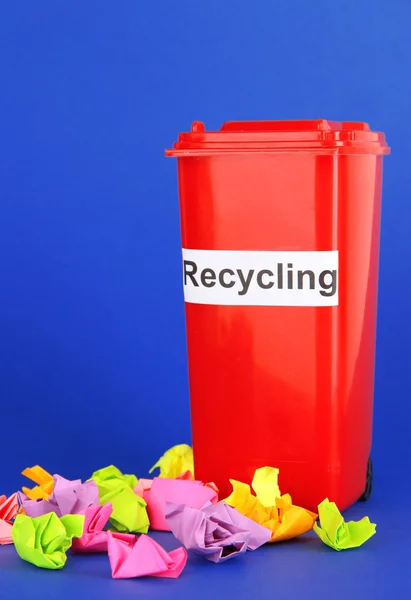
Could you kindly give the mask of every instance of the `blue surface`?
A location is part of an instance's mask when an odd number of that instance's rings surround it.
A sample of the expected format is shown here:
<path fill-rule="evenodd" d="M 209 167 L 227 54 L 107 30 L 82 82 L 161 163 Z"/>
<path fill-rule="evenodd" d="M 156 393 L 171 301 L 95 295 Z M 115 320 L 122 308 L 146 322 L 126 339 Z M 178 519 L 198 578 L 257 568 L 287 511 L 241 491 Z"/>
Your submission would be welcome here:
<path fill-rule="evenodd" d="M 191 554 L 186 567 L 178 580 L 148 578 L 131 580 L 112 580 L 107 555 L 82 556 L 69 554 L 65 569 L 58 572 L 40 570 L 25 563 L 18 558 L 13 547 L 0 548 L 0 579 L 2 600 L 12 600 L 29 597 L 34 599 L 79 598 L 93 597 L 122 599 L 143 597 L 158 600 L 189 598 L 207 599 L 214 598 L 256 598 L 260 600 L 312 598 L 386 599 L 388 592 L 399 598 L 408 598 L 411 591 L 411 579 L 408 541 L 403 531 L 411 525 L 410 513 L 404 503 L 394 505 L 395 519 L 388 519 L 386 497 L 369 502 L 366 508 L 379 524 L 378 533 L 365 545 L 357 550 L 336 552 L 325 546 L 313 533 L 285 543 L 268 545 L 219 565 L 214 564 Z M 179 545 L 171 533 L 158 533 L 153 535 L 168 551 Z M 365 509 L 364 505 L 357 505 L 347 512 L 347 518 L 362 518 Z"/>
<path fill-rule="evenodd" d="M 44 598 L 64 597 L 85 591 L 105 597 L 192 597 L 194 593 L 247 596 L 261 584 L 260 597 L 328 596 L 381 597 L 411 588 L 407 546 L 410 443 L 410 293 L 411 141 L 409 102 L 411 94 L 410 0 L 347 0 L 343 2 L 294 0 L 149 2 L 96 0 L 24 0 L 0 3 L 0 329 L 1 471 L 0 492 L 12 492 L 24 482 L 19 473 L 26 465 L 38 463 L 69 478 L 89 476 L 92 471 L 112 462 L 124 471 L 143 475 L 167 446 L 190 440 L 178 208 L 175 162 L 162 153 L 193 120 L 204 120 L 208 128 L 217 128 L 227 119 L 265 119 L 322 118 L 369 121 L 372 128 L 385 131 L 394 153 L 385 161 L 373 459 L 377 478 L 376 499 L 354 510 L 367 511 L 378 524 L 378 535 L 359 552 L 334 554 L 308 540 L 266 549 L 217 567 L 193 560 L 178 582 L 162 581 L 113 582 L 109 579 L 106 558 L 72 558 L 62 573 L 41 573 L 18 561 L 12 548 L 0 548 L 0 598 L 14 597 L 12 590 Z M 386 498 L 398 489 L 394 502 Z M 399 515 L 407 522 L 401 529 Z"/>

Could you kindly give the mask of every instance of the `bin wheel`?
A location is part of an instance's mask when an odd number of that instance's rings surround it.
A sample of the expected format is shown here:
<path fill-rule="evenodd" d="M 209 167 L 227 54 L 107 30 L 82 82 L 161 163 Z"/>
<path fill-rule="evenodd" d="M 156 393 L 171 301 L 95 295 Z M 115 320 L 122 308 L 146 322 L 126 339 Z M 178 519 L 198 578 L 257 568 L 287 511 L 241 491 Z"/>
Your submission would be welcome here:
<path fill-rule="evenodd" d="M 367 467 L 366 482 L 365 489 L 359 500 L 365 502 L 363 501 L 368 501 L 370 497 L 372 492 L 373 480 L 373 468 L 371 458 L 369 458 L 368 461 Z"/>

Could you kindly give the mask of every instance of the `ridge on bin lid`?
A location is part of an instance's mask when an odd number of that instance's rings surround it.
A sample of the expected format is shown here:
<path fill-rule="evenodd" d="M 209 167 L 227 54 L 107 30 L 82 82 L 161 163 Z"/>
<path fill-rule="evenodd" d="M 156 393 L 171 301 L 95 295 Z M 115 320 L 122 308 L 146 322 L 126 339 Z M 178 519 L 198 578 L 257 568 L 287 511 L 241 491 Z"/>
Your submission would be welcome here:
<path fill-rule="evenodd" d="M 314 151 L 322 153 L 361 154 L 389 154 L 390 150 L 386 142 L 385 133 L 372 131 L 366 122 L 341 122 L 319 119 L 317 120 L 260 121 L 229 121 L 223 124 L 220 130 L 207 132 L 203 123 L 198 121 L 193 123 L 191 131 L 180 133 L 177 141 L 171 150 L 166 150 L 166 156 L 192 156 L 230 154 L 254 152 Z"/>

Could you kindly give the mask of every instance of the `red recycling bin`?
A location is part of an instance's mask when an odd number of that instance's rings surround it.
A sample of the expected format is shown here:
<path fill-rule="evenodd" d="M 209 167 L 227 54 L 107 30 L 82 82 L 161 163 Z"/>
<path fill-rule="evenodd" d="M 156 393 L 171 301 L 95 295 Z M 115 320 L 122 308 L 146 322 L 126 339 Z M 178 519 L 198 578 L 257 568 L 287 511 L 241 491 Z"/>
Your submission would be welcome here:
<path fill-rule="evenodd" d="M 280 468 L 280 489 L 291 494 L 294 503 L 312 510 L 327 496 L 343 510 L 361 497 L 369 484 L 372 426 L 382 171 L 382 157 L 389 152 L 384 134 L 372 132 L 366 123 L 318 121 L 227 122 L 220 131 L 206 132 L 202 123 L 194 122 L 191 132 L 180 134 L 177 144 L 165 154 L 177 157 L 183 252 L 183 266 L 191 414 L 196 478 L 217 483 L 222 499 L 231 492 L 230 478 L 250 483 L 256 467 L 271 466 Z"/>

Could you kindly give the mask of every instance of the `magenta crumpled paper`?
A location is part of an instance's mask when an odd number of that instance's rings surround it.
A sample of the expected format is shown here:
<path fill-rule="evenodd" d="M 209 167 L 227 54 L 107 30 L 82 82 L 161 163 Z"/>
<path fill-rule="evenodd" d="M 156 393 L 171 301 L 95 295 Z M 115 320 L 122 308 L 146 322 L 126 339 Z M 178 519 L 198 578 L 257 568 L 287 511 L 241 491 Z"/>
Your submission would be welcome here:
<path fill-rule="evenodd" d="M 167 503 L 166 519 L 171 530 L 187 549 L 196 553 L 215 563 L 223 562 L 249 550 L 254 550 L 269 541 L 271 537 L 271 531 L 241 514 L 234 508 L 222 502 L 215 505 L 211 505 L 199 510 L 182 504 Z"/>
<path fill-rule="evenodd" d="M 22 492 L 18 493 L 20 502 L 26 515 L 32 517 L 37 517 L 54 511 L 58 517 L 68 514 L 84 514 L 89 506 L 99 506 L 100 502 L 97 485 L 94 481 L 88 481 L 82 484 L 81 480 L 68 480 L 56 474 L 53 476 L 54 484 L 53 491 L 48 501 L 41 499 L 31 500 Z"/>
<path fill-rule="evenodd" d="M 124 535 L 108 531 L 108 554 L 113 578 L 132 578 L 148 576 L 173 578 L 177 578 L 185 567 L 187 559 L 187 551 L 182 547 L 167 553 L 160 545 L 147 535 L 142 534 L 138 537 L 134 535 L 127 536 L 134 539 L 124 539 Z"/>
<path fill-rule="evenodd" d="M 177 478 L 173 479 L 163 478 L 154 478 L 153 480 L 141 479 L 133 490 L 147 502 L 147 512 L 150 522 L 150 529 L 162 531 L 171 531 L 166 519 L 166 506 L 167 502 L 187 505 L 193 508 L 201 508 L 210 503 L 215 504 L 218 502 L 218 491 L 214 484 L 204 484 L 200 481 L 184 478 Z"/>

